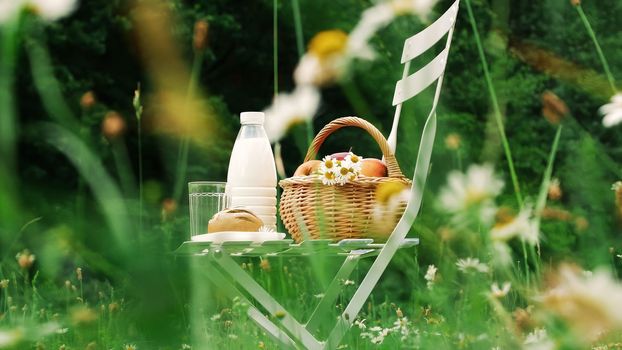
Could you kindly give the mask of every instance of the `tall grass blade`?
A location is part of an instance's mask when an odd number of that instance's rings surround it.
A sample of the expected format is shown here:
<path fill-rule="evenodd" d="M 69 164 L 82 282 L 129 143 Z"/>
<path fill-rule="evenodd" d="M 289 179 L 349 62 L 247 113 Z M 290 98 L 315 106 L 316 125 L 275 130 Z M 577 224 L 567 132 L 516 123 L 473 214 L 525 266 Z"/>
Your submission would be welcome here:
<path fill-rule="evenodd" d="M 119 249 L 127 256 L 130 249 L 130 240 L 131 226 L 128 220 L 125 202 L 118 187 L 95 155 L 75 134 L 60 126 L 50 123 L 42 123 L 40 126 L 44 139 L 67 157 L 85 180 L 93 193 L 96 200 L 103 210 L 105 218 Z"/>
<path fill-rule="evenodd" d="M 491 77 L 477 26 L 477 23 L 472 10 L 470 0 L 466 0 L 468 16 L 471 24 L 483 71 L 487 87 L 491 100 L 497 125 L 501 138 L 510 173 L 513 186 L 517 202 L 520 208 L 523 206 L 523 200 L 509 144 L 505 131 L 503 120 L 496 93 Z"/>

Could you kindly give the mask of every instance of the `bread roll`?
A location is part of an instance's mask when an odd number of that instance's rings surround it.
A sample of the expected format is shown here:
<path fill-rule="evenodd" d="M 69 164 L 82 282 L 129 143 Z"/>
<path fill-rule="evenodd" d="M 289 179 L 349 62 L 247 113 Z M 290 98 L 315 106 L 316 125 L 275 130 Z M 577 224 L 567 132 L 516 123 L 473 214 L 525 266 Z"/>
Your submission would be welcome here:
<path fill-rule="evenodd" d="M 215 214 L 209 222 L 208 225 L 208 233 L 229 231 L 257 232 L 263 224 L 262 220 L 250 211 L 243 208 L 229 208 Z"/>

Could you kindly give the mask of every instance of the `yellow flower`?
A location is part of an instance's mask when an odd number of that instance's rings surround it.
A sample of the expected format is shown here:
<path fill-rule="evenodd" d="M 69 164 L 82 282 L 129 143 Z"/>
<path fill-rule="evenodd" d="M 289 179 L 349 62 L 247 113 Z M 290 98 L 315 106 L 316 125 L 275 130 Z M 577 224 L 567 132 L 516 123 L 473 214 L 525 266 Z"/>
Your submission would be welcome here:
<path fill-rule="evenodd" d="M 340 30 L 329 30 L 320 32 L 313 37 L 310 42 L 308 48 L 309 53 L 313 54 L 321 60 L 324 60 L 334 55 L 339 55 L 345 52 L 348 37 L 346 33 Z"/>
<path fill-rule="evenodd" d="M 407 187 L 405 184 L 397 182 L 386 182 L 381 184 L 377 187 L 376 194 L 376 201 L 382 204 L 387 204 L 390 198 L 397 194 L 401 194 Z"/>
<path fill-rule="evenodd" d="M 461 138 L 459 134 L 455 133 L 450 133 L 452 134 L 447 135 L 445 139 L 445 143 L 446 147 L 450 150 L 458 150 L 460 147 L 461 142 Z"/>
<path fill-rule="evenodd" d="M 322 182 L 325 185 L 333 185 L 338 182 L 337 181 L 337 176 L 334 170 L 335 169 L 329 169 L 321 168 L 320 170 L 320 174 Z"/>
<path fill-rule="evenodd" d="M 30 253 L 29 250 L 26 249 L 16 255 L 16 259 L 20 268 L 24 269 L 25 270 L 29 269 L 34 263 L 36 259 L 35 255 Z"/>

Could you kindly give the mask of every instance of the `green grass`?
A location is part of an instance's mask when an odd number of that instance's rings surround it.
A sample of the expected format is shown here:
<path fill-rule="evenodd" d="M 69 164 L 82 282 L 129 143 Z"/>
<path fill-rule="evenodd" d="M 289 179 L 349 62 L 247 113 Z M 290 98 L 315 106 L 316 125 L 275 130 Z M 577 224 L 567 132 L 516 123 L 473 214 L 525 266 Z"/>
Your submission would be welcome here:
<path fill-rule="evenodd" d="M 492 54 L 486 50 L 497 34 L 487 27 L 492 18 L 485 3 L 466 0 L 461 9 L 439 115 L 439 130 L 421 214 L 408 236 L 422 238 L 420 247 L 399 250 L 339 347 L 343 349 L 537 349 L 529 344 L 541 328 L 546 330 L 549 349 L 620 349 L 622 322 L 614 316 L 622 298 L 619 276 L 622 260 L 619 237 L 622 196 L 609 189 L 619 179 L 620 139 L 600 126 L 595 97 L 583 93 L 585 87 L 558 83 L 545 72 L 536 72 L 508 52 Z M 103 94 L 102 102 L 80 114 L 66 91 L 79 88 L 67 82 L 70 71 L 59 69 L 46 40 L 48 30 L 72 30 L 61 22 L 46 25 L 27 12 L 0 28 L 0 349 L 273 349 L 281 348 L 246 316 L 247 304 L 205 277 L 211 272 L 202 257 L 178 257 L 171 253 L 187 238 L 188 212 L 183 184 L 199 175 L 216 177 L 222 167 L 211 159 L 229 151 L 220 147 L 233 128 L 226 116 L 249 101 L 222 103 L 204 96 L 213 86 L 199 87 L 222 72 L 212 70 L 214 51 L 191 53 L 187 99 L 198 99 L 217 115 L 210 140 L 195 140 L 183 135 L 157 135 L 150 127 L 168 100 L 146 80 L 136 101 L 130 91 L 113 91 L 122 96 L 117 109 L 130 109 L 136 119 L 119 138 L 105 138 L 100 129 L 101 119 L 112 107 L 104 101 L 114 94 Z M 344 80 L 322 91 L 324 103 L 317 120 L 332 119 L 339 110 L 358 111 L 385 128 L 393 112 L 381 109 L 376 95 L 392 90 L 401 68 L 397 59 L 403 43 L 403 32 L 417 32 L 411 18 L 399 18 L 372 41 L 380 57 L 374 62 L 355 62 Z M 307 320 L 342 261 L 319 255 L 307 258 L 238 259 L 238 263 L 300 321 Z M 272 80 L 263 87 L 275 93 L 292 83 L 283 72 L 304 53 L 304 39 L 320 28 L 306 11 L 315 4 L 303 1 L 288 2 L 264 1 L 270 17 L 272 58 L 261 63 Z M 501 195 L 475 192 L 463 197 L 465 207 L 457 212 L 441 205 L 440 195 L 452 170 L 464 173 L 480 162 L 484 135 L 485 123 L 478 116 L 491 110 L 500 141 L 494 176 L 507 183 Z M 622 61 L 598 41 L 584 8 L 577 5 L 578 17 L 573 25 L 585 26 L 591 40 L 567 60 L 599 60 L 609 85 L 615 92 L 614 74 Z M 551 89 L 552 84 L 573 111 L 554 129 L 540 117 L 540 91 L 519 91 L 524 101 L 512 101 L 512 89 Z M 414 168 L 411 159 L 418 146 L 422 104 L 405 110 L 397 155 L 406 170 Z M 537 246 L 520 238 L 526 227 L 511 238 L 497 241 L 491 234 L 528 205 L 535 207 L 530 221 L 541 231 Z M 372 258 L 361 261 L 329 314 L 321 319 L 317 334 L 326 337 L 372 263 Z M 293 133 L 281 142 L 288 168 L 301 162 L 287 151 L 308 143 L 318 122 L 308 121 L 303 132 Z M 326 9 L 326 20 L 336 27 L 350 28 L 349 17 L 358 18 L 361 8 L 344 17 Z M 567 287 L 568 294 L 553 294 L 570 273 L 587 292 Z M 548 196 L 552 176 L 561 179 L 562 198 Z M 445 135 L 457 134 L 461 141 L 457 149 L 443 145 Z M 465 269 L 456 264 L 464 258 L 478 259 L 481 265 Z M 203 13 L 198 19 L 207 18 L 218 25 L 234 20 Z M 509 293 L 502 295 L 492 288 L 511 282 Z M 199 10 L 177 4 L 181 17 Z M 584 322 L 606 333 L 593 338 Z M 364 141 L 346 134 L 342 139 L 357 146 Z M 617 27 L 600 42 L 613 44 Z M 499 263 L 500 248 L 509 254 L 509 262 Z M 432 264 L 439 269 L 434 276 L 425 273 Z M 18 256 L 28 250 L 35 260 Z M 279 315 L 265 315 L 278 324 Z M 488 221 L 481 213 L 492 208 Z M 508 81 L 494 80 L 505 73 Z"/>

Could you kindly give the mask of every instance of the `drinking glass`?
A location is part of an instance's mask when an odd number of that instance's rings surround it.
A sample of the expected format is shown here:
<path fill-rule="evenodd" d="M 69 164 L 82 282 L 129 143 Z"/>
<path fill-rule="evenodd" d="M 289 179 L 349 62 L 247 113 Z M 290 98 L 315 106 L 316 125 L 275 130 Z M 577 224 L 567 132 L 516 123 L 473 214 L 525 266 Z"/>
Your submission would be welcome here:
<path fill-rule="evenodd" d="M 190 225 L 191 238 L 194 236 L 207 233 L 208 225 L 209 220 L 218 212 L 228 208 L 229 203 L 229 199 L 225 192 L 226 182 L 202 181 L 192 182 L 188 183 L 189 189 Z"/>

